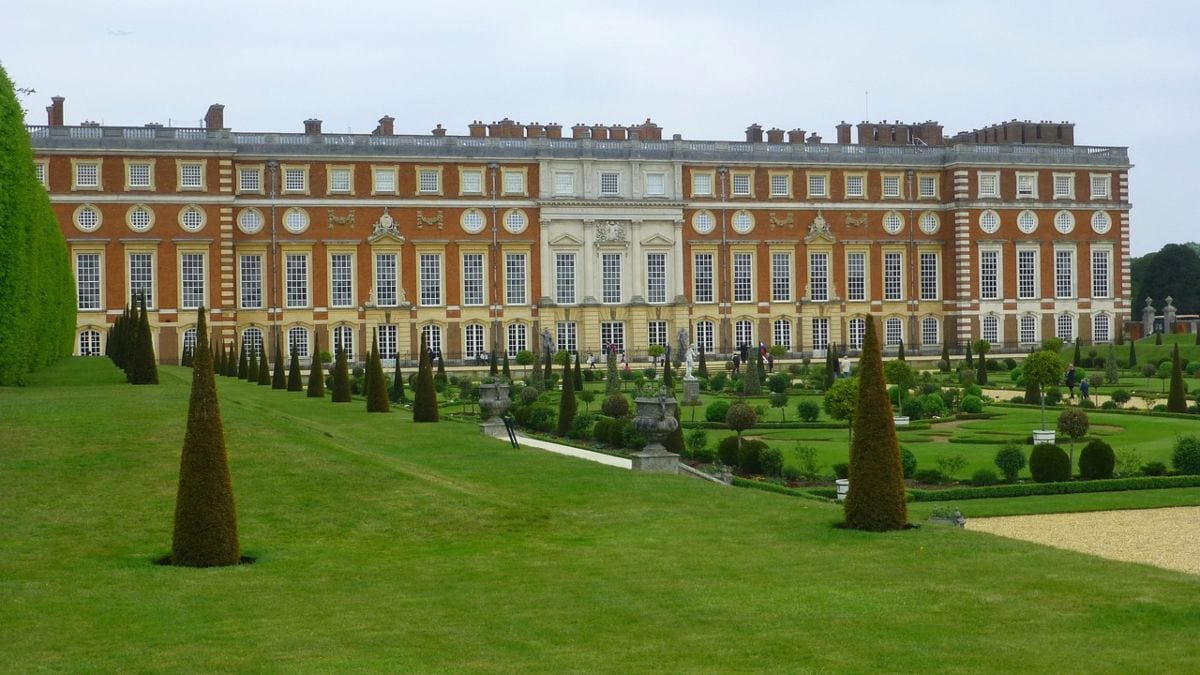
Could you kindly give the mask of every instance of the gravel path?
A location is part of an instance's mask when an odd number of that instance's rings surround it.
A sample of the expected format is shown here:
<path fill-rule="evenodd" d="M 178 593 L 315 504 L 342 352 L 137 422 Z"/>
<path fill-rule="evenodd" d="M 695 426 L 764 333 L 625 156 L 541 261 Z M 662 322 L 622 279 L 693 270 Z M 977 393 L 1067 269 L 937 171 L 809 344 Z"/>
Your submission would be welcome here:
<path fill-rule="evenodd" d="M 1035 515 L 969 519 L 965 528 L 1117 560 L 1140 563 L 1200 575 L 1200 506 L 1171 508 Z"/>

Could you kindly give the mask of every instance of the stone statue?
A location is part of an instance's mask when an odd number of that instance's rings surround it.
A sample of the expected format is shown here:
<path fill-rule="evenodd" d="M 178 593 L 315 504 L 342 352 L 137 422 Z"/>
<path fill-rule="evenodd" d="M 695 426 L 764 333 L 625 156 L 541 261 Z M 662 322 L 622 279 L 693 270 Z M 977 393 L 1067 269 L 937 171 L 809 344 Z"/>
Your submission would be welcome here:
<path fill-rule="evenodd" d="M 542 343 L 547 355 L 553 356 L 555 352 L 555 345 L 549 328 L 544 328 L 542 332 Z"/>
<path fill-rule="evenodd" d="M 698 349 L 696 344 L 692 343 L 687 349 L 686 354 L 686 370 L 684 380 L 692 381 L 696 379 L 693 373 L 695 365 L 695 361 L 698 356 Z"/>

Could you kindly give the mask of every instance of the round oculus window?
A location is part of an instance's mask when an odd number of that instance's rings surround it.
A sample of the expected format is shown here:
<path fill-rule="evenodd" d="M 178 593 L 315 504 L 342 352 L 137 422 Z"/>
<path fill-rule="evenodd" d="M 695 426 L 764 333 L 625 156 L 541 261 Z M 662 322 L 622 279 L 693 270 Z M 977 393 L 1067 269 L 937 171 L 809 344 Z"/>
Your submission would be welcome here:
<path fill-rule="evenodd" d="M 242 210 L 239 214 L 237 222 L 239 229 L 246 234 L 255 234 L 262 230 L 264 224 L 264 220 L 261 212 L 254 208 L 247 208 Z"/>
<path fill-rule="evenodd" d="M 179 223 L 182 228 L 189 232 L 196 232 L 201 230 L 205 224 L 205 215 L 203 211 L 195 206 L 187 206 L 179 213 Z"/>
<path fill-rule="evenodd" d="M 732 228 L 739 234 L 747 234 L 753 230 L 754 226 L 754 219 L 747 211 L 739 211 L 734 214 L 732 221 Z"/>
<path fill-rule="evenodd" d="M 889 211 L 884 215 L 883 222 L 883 227 L 886 232 L 893 235 L 898 234 L 903 228 L 904 222 L 900 214 L 894 211 Z"/>
<path fill-rule="evenodd" d="M 1055 215 L 1054 224 L 1056 230 L 1063 234 L 1068 234 L 1072 232 L 1075 226 L 1075 220 L 1073 214 L 1068 211 L 1060 211 Z"/>
<path fill-rule="evenodd" d="M 990 234 L 997 232 L 1000 226 L 1000 219 L 997 213 L 991 210 L 987 210 L 980 215 L 979 222 L 980 229 L 985 233 Z"/>
<path fill-rule="evenodd" d="M 148 230 L 153 226 L 154 219 L 153 212 L 146 206 L 140 204 L 130 208 L 127 215 L 127 221 L 130 228 L 137 232 L 144 232 Z"/>
<path fill-rule="evenodd" d="M 1091 221 L 1091 227 L 1096 234 L 1105 234 L 1110 230 L 1112 223 L 1111 218 L 1107 212 L 1102 211 L 1098 211 L 1093 214 Z"/>
<path fill-rule="evenodd" d="M 463 230 L 470 234 L 478 234 L 485 228 L 485 219 L 482 213 L 477 209 L 469 209 L 464 211 L 460 219 L 460 224 Z"/>
<path fill-rule="evenodd" d="M 96 231 L 100 226 L 102 222 L 101 214 L 98 208 L 90 204 L 79 206 L 75 211 L 73 220 L 76 227 L 81 231 L 90 233 Z"/>
<path fill-rule="evenodd" d="M 1026 210 L 1019 213 L 1017 219 L 1017 224 L 1020 231 L 1025 234 L 1031 234 L 1037 229 L 1038 221 L 1036 214 L 1028 210 Z"/>
<path fill-rule="evenodd" d="M 302 209 L 293 207 L 285 213 L 283 220 L 284 228 L 291 233 L 295 234 L 299 234 L 303 232 L 308 228 L 309 220 L 307 213 Z"/>
<path fill-rule="evenodd" d="M 710 234 L 715 228 L 715 219 L 710 211 L 699 211 L 694 215 L 692 224 L 694 231 L 702 235 Z"/>
<path fill-rule="evenodd" d="M 507 212 L 504 217 L 504 228 L 509 232 L 513 234 L 519 234 L 525 230 L 528 222 L 526 217 L 522 210 L 513 209 Z"/>
<path fill-rule="evenodd" d="M 936 213 L 932 212 L 925 212 L 920 216 L 919 223 L 920 230 L 925 234 L 930 235 L 934 234 L 939 230 L 940 222 Z"/>

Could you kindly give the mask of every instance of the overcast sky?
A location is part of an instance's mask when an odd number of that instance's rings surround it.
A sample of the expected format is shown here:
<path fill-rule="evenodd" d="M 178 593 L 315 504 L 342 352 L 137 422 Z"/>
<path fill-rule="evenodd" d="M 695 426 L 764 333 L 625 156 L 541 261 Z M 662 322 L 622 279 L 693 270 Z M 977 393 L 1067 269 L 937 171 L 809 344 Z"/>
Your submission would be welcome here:
<path fill-rule="evenodd" d="M 342 3 L 268 0 L 131 3 L 111 0 L 22 2 L 0 26 L 0 60 L 17 86 L 38 91 L 23 101 L 33 123 L 43 124 L 50 95 L 66 96 L 66 123 L 198 125 L 210 102 L 225 104 L 225 126 L 244 131 L 301 131 L 304 118 L 322 118 L 325 131 L 370 132 L 383 114 L 394 116 L 398 133 L 426 133 L 439 123 L 460 135 L 472 119 L 631 124 L 651 117 L 670 137 L 740 140 L 748 123 L 815 131 L 831 142 L 838 121 L 937 119 L 949 134 L 1013 118 L 1075 122 L 1077 144 L 1129 146 L 1132 161 L 1133 253 L 1138 256 L 1172 242 L 1200 240 L 1198 220 L 1177 205 L 1200 186 L 1200 162 L 1191 156 L 1200 146 L 1200 3 L 1189 1 L 844 1 L 740 2 L 670 1 L 545 2 L 346 0 Z"/>

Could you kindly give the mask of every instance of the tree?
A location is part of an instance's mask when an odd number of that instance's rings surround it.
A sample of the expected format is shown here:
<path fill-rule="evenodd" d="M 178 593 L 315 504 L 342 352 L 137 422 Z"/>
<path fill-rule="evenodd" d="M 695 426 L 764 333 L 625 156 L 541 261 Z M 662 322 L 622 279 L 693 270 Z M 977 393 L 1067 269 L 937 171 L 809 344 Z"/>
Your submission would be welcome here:
<path fill-rule="evenodd" d="M 230 341 L 225 356 L 224 362 L 225 370 L 224 375 L 227 377 L 237 377 L 239 361 L 235 354 L 235 341 Z"/>
<path fill-rule="evenodd" d="M 34 159 L 22 109 L 6 71 L 0 66 L 0 386 L 26 383 L 28 373 L 45 367 L 73 353 L 77 300 L 71 257 L 47 193 L 33 171 Z"/>
<path fill-rule="evenodd" d="M 145 295 L 140 295 L 139 300 L 139 316 L 129 379 L 132 384 L 155 384 L 159 383 L 153 340 L 147 313 Z"/>
<path fill-rule="evenodd" d="M 572 383 L 576 392 L 580 392 L 583 391 L 583 378 L 580 363 L 580 358 L 577 350 L 574 355 L 574 367 Z"/>
<path fill-rule="evenodd" d="M 726 415 L 726 424 L 730 430 L 736 431 L 739 450 L 742 445 L 742 431 L 753 427 L 757 420 L 757 416 L 753 409 L 742 400 L 739 400 L 731 405 Z"/>
<path fill-rule="evenodd" d="M 1140 302 L 1147 297 L 1163 299 L 1170 295 L 1180 314 L 1200 314 L 1200 257 L 1194 249 L 1185 244 L 1167 244 L 1157 252 L 1149 254 L 1131 262 L 1133 298 Z"/>
<path fill-rule="evenodd" d="M 573 382 L 573 372 L 569 357 L 563 365 L 562 388 L 558 413 L 558 425 L 557 430 L 559 436 L 566 436 L 571 428 L 577 413 L 576 391 Z"/>
<path fill-rule="evenodd" d="M 325 390 L 324 377 L 324 371 L 321 363 L 319 341 L 319 334 L 314 332 L 314 348 L 312 354 L 310 366 L 310 371 L 307 388 L 307 397 L 318 398 L 323 398 Z"/>
<path fill-rule="evenodd" d="M 275 362 L 273 377 L 271 385 L 274 390 L 282 390 L 287 388 L 287 377 L 283 366 L 284 361 L 282 351 L 281 340 L 276 332 L 274 356 Z"/>
<path fill-rule="evenodd" d="M 974 361 L 972 351 L 972 345 L 970 341 L 968 341 L 966 347 L 965 355 L 964 360 L 968 368 L 974 368 Z"/>
<path fill-rule="evenodd" d="M 244 335 L 239 343 L 239 357 L 236 375 L 238 379 L 245 380 L 248 378 L 249 363 L 247 349 L 248 349 Z"/>
<path fill-rule="evenodd" d="M 1075 441 L 1082 438 L 1087 434 L 1089 427 L 1089 421 L 1087 413 L 1083 409 L 1076 407 L 1069 407 L 1061 413 L 1057 421 L 1057 430 L 1070 438 L 1070 451 L 1069 455 L 1070 465 L 1074 467 L 1074 445 Z"/>
<path fill-rule="evenodd" d="M 332 402 L 336 403 L 352 401 L 347 355 L 341 344 L 338 344 L 335 349 L 336 354 L 332 377 Z"/>
<path fill-rule="evenodd" d="M 224 351 L 219 344 L 215 349 L 210 349 L 213 355 L 213 367 L 215 375 L 224 375 L 223 355 Z M 118 319 L 118 323 L 122 320 Z"/>
<path fill-rule="evenodd" d="M 943 372 L 949 372 L 951 363 L 950 358 L 949 341 L 943 338 L 942 343 L 941 361 L 939 364 L 939 369 Z"/>
<path fill-rule="evenodd" d="M 448 378 L 445 369 L 444 357 L 439 347 L 437 358 L 437 371 L 434 379 L 435 383 L 443 385 L 447 384 Z"/>
<path fill-rule="evenodd" d="M 897 408 L 901 410 L 903 409 L 905 393 L 915 385 L 916 381 L 916 371 L 904 361 L 895 360 L 884 364 L 883 370 L 886 376 L 886 382 L 896 386 L 898 390 Z"/>
<path fill-rule="evenodd" d="M 367 412 L 371 413 L 378 412 L 390 412 L 390 407 L 388 397 L 387 383 L 384 376 L 382 364 L 378 349 L 378 341 L 377 334 L 373 334 L 372 345 L 367 364 L 366 371 L 368 381 L 366 394 L 367 400 Z"/>
<path fill-rule="evenodd" d="M 833 349 L 826 349 L 826 358 L 822 386 L 825 391 L 829 390 L 837 379 L 838 369 L 837 359 Z"/>
<path fill-rule="evenodd" d="M 289 391 L 303 391 L 301 370 L 297 352 L 296 345 L 292 343 L 291 350 L 288 380 L 286 389 Z"/>
<path fill-rule="evenodd" d="M 853 419 L 858 407 L 858 397 L 859 381 L 857 377 L 839 379 L 834 384 L 824 395 L 823 408 L 830 418 L 836 420 L 846 420 L 848 424 L 849 438 L 853 440 Z"/>
<path fill-rule="evenodd" d="M 986 356 L 990 349 L 990 345 L 987 341 L 980 339 L 975 344 L 976 350 L 979 356 L 977 363 L 977 368 L 976 383 L 982 386 L 988 384 L 988 373 L 986 365 Z"/>
<path fill-rule="evenodd" d="M 401 403 L 407 401 L 404 384 L 404 380 L 401 369 L 398 356 L 397 357 L 394 373 L 393 384 L 391 391 L 391 403 Z"/>
<path fill-rule="evenodd" d="M 545 390 L 546 374 L 541 363 L 537 359 L 536 355 L 531 351 L 527 352 L 529 359 L 526 365 L 532 365 L 532 369 L 527 369 L 530 374 L 529 381 L 529 385 L 540 392 Z M 522 353 L 518 353 L 517 358 L 519 364 L 522 360 Z"/>
<path fill-rule="evenodd" d="M 257 384 L 260 386 L 270 386 L 272 383 L 272 379 L 269 364 L 265 354 L 265 346 L 260 346 L 259 351 L 260 357 L 258 361 L 258 373 Z"/>
<path fill-rule="evenodd" d="M 248 357 L 248 364 L 246 377 L 245 379 L 249 382 L 256 382 L 259 374 L 259 367 L 257 354 L 257 350 L 253 344 L 247 345 Z"/>
<path fill-rule="evenodd" d="M 606 375 L 606 395 L 610 395 L 620 393 L 621 389 L 621 385 L 618 374 L 615 350 L 609 349 L 607 354 Z"/>
<path fill-rule="evenodd" d="M 680 405 L 674 406 L 674 417 L 676 421 L 676 426 L 667 436 L 663 441 L 664 448 L 667 452 L 682 455 L 684 451 L 684 442 L 683 429 L 680 416 L 681 414 Z"/>
<path fill-rule="evenodd" d="M 850 449 L 849 477 L 851 488 L 845 500 L 845 523 L 848 528 L 873 531 L 897 530 L 907 527 L 907 506 L 900 450 L 892 417 L 892 409 L 886 389 L 880 345 L 874 318 L 868 316 L 859 366 L 859 387 L 858 404 L 853 423 L 854 433 Z"/>
<path fill-rule="evenodd" d="M 662 381 L 662 385 L 669 391 L 673 391 L 673 381 L 674 373 L 669 359 L 664 359 L 664 364 Z"/>
<path fill-rule="evenodd" d="M 1167 401 L 1167 411 L 1183 413 L 1187 411 L 1186 389 L 1184 386 L 1181 359 L 1177 342 L 1173 348 L 1171 373 L 1170 378 L 1170 389 Z"/>
<path fill-rule="evenodd" d="M 498 365 L 497 349 L 494 348 L 488 355 L 489 367 L 489 375 L 493 377 L 497 376 L 499 374 Z"/>
<path fill-rule="evenodd" d="M 203 567 L 234 565 L 240 562 L 240 548 L 237 531 L 237 520 L 224 436 L 206 329 L 205 310 L 201 307 L 198 313 L 197 337 L 186 432 L 181 454 L 179 480 L 175 505 L 171 563 L 178 566 Z"/>
<path fill-rule="evenodd" d="M 1105 363 L 1105 383 L 1111 385 L 1115 385 L 1119 383 L 1119 369 L 1116 356 L 1115 346 L 1110 344 L 1108 350 Z"/>
<path fill-rule="evenodd" d="M 1064 364 L 1058 352 L 1044 349 L 1030 354 L 1026 359 L 1023 366 L 1023 371 L 1027 383 L 1038 387 L 1038 391 L 1042 392 L 1046 387 L 1058 384 L 1062 380 L 1064 369 Z M 1041 428 L 1045 430 L 1045 399 L 1043 394 L 1039 399 L 1041 410 Z"/>
<path fill-rule="evenodd" d="M 708 372 L 706 363 L 705 352 L 703 348 L 698 348 L 699 355 L 698 370 L 698 376 L 708 378 Z"/>
<path fill-rule="evenodd" d="M 759 395 L 762 391 L 759 366 L 761 363 L 761 358 L 756 348 L 752 362 L 747 365 L 743 379 L 743 393 L 747 395 Z"/>
<path fill-rule="evenodd" d="M 1132 368 L 1137 365 L 1136 344 L 1136 340 L 1130 340 L 1130 349 L 1128 367 Z"/>
<path fill-rule="evenodd" d="M 1081 338 L 1076 336 L 1074 347 L 1074 351 L 1072 363 L 1075 367 L 1079 367 L 1082 365 L 1081 348 Z"/>
<path fill-rule="evenodd" d="M 590 411 L 590 403 L 594 401 L 597 393 L 593 390 L 585 389 L 578 393 L 578 400 L 582 401 L 585 405 L 585 415 Z"/>
<path fill-rule="evenodd" d="M 898 341 L 898 346 L 897 359 L 900 361 L 905 361 L 905 349 L 903 340 L 902 339 Z"/>
<path fill-rule="evenodd" d="M 512 381 L 512 376 L 507 351 L 504 351 L 502 359 L 502 366 L 501 375 L 505 380 Z"/>
<path fill-rule="evenodd" d="M 191 347 L 185 345 L 181 355 L 180 365 L 186 367 L 190 367 L 192 364 L 192 351 Z"/>
<path fill-rule="evenodd" d="M 778 392 L 770 394 L 769 398 L 770 406 L 781 409 L 781 420 L 786 422 L 786 408 L 790 399 L 786 393 Z"/>
<path fill-rule="evenodd" d="M 426 338 L 422 334 L 419 350 L 419 357 L 417 378 L 415 388 L 413 410 L 413 421 L 421 423 L 438 421 L 438 414 L 437 395 L 434 382 L 431 356 L 426 344 Z"/>

